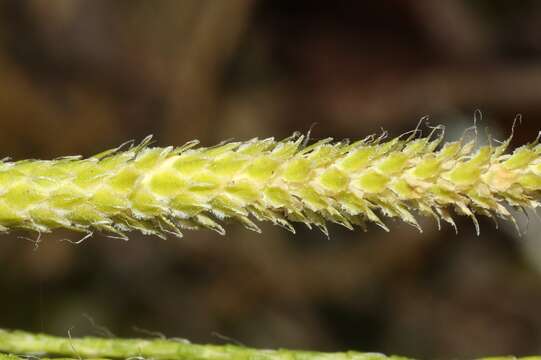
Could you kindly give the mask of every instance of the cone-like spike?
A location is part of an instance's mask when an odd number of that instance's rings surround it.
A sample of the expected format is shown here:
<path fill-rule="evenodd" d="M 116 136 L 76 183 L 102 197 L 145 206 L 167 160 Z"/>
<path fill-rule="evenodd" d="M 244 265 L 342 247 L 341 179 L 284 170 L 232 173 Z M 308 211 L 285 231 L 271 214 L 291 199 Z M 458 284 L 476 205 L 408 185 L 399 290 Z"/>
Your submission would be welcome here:
<path fill-rule="evenodd" d="M 268 221 L 294 232 L 293 221 L 326 230 L 326 223 L 333 222 L 351 228 L 371 221 L 388 231 L 384 217 L 397 217 L 421 230 L 415 218 L 416 214 L 427 215 L 454 225 L 453 212 L 471 217 L 478 232 L 477 214 L 514 220 L 506 207 L 537 208 L 541 187 L 541 147 L 537 140 L 506 154 L 508 140 L 495 147 L 489 145 L 475 149 L 475 140 L 466 141 L 466 134 L 462 140 L 443 144 L 443 128 L 437 127 L 426 137 L 417 137 L 419 129 L 385 142 L 385 136 L 370 136 L 358 142 L 333 142 L 329 138 L 307 145 L 303 136 L 296 134 L 282 141 L 253 139 L 245 142 L 226 142 L 211 148 L 196 148 L 197 140 L 180 147 L 149 147 L 150 137 L 137 146 L 128 143 L 90 158 L 70 157 L 48 161 L 30 160 L 11 162 L 7 159 L 0 162 L 0 231 L 20 229 L 48 232 L 56 228 L 66 228 L 88 233 L 102 231 L 121 237 L 128 231 L 135 230 L 160 236 L 171 234 L 181 237 L 181 229 L 207 228 L 223 234 L 223 220 L 233 220 L 254 231 L 260 231 L 254 221 Z"/>

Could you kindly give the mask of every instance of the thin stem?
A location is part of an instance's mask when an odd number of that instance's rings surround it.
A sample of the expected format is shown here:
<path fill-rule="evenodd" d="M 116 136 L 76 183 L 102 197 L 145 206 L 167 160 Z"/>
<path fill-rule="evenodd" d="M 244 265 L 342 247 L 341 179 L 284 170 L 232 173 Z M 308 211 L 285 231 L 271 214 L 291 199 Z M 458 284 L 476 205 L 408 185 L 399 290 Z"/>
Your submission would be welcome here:
<path fill-rule="evenodd" d="M 149 340 L 143 339 L 110 339 L 93 337 L 75 338 L 67 338 L 17 331 L 10 331 L 0 330 L 0 352 L 25 355 L 42 355 L 56 358 L 61 357 L 66 357 L 78 359 L 103 358 L 137 358 L 197 360 L 218 359 L 225 360 L 229 359 L 240 360 L 331 360 L 407 360 L 405 357 L 392 356 L 388 357 L 377 353 L 363 353 L 350 351 L 339 353 L 325 353 L 282 349 L 276 350 L 266 350 L 250 348 L 233 345 L 199 345 L 181 341 L 158 339 Z M 18 360 L 14 356 L 0 354 L 0 360 Z"/>
<path fill-rule="evenodd" d="M 287 349 L 271 350 L 257 349 L 231 345 L 202 345 L 192 344 L 184 340 L 162 339 L 127 339 L 87 337 L 82 338 L 60 337 L 17 331 L 0 330 L 0 360 L 98 360 L 117 359 L 142 360 L 147 359 L 166 360 L 209 360 L 213 359 L 226 360 L 230 359 L 239 360 L 408 360 L 409 358 L 398 356 L 387 356 L 377 353 L 363 353 L 351 351 L 335 353 L 328 353 L 292 350 Z M 495 356 L 483 358 L 478 360 L 541 360 L 541 356 L 528 356 L 524 357 L 506 356 Z"/>

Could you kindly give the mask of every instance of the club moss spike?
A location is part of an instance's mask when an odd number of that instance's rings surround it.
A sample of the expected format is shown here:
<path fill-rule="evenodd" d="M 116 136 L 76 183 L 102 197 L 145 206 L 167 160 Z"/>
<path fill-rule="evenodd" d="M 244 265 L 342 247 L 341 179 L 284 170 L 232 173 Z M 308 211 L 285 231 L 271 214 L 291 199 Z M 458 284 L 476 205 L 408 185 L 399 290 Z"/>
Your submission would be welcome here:
<path fill-rule="evenodd" d="M 395 217 L 420 229 L 415 216 L 427 215 L 454 225 L 453 214 L 467 215 L 472 218 L 478 230 L 477 214 L 514 221 L 508 207 L 535 209 L 539 204 L 541 185 L 541 145 L 536 141 L 518 148 L 511 153 L 507 152 L 508 140 L 498 145 L 476 146 L 476 136 L 469 140 L 467 134 L 457 141 L 443 144 L 443 129 L 437 128 L 426 137 L 418 137 L 419 130 L 388 140 L 383 136 L 370 136 L 357 142 L 322 140 L 308 145 L 304 136 L 296 134 L 279 142 L 272 138 L 235 142 L 225 142 L 213 147 L 197 147 L 196 140 L 179 147 L 150 147 L 148 138 L 138 145 L 128 144 L 88 158 L 74 157 L 45 160 L 1 161 L 0 166 L 0 232 L 21 229 L 45 233 L 58 228 L 70 229 L 88 234 L 98 231 L 125 238 L 128 231 L 136 230 L 163 237 L 170 233 L 182 237 L 181 230 L 205 228 L 224 234 L 224 222 L 229 221 L 240 223 L 250 230 L 259 231 L 257 221 L 268 221 L 294 232 L 292 223 L 299 222 L 311 227 L 315 226 L 326 232 L 327 223 L 338 223 L 350 229 L 372 222 L 388 231 L 383 218 Z"/>

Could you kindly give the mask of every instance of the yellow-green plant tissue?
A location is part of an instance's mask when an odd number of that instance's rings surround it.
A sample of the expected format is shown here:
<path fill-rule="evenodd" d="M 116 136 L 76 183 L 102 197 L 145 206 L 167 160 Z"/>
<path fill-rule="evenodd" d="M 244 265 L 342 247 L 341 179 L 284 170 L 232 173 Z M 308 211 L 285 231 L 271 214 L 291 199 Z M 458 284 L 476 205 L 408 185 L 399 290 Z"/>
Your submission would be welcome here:
<path fill-rule="evenodd" d="M 182 237 L 181 230 L 205 228 L 224 234 L 223 222 L 230 221 L 240 223 L 251 230 L 259 231 L 257 221 L 268 221 L 294 232 L 293 223 L 298 222 L 327 231 L 326 225 L 331 222 L 350 228 L 372 222 L 385 229 L 384 217 L 394 217 L 420 228 L 415 216 L 428 215 L 454 225 L 453 214 L 467 215 L 473 219 L 478 229 L 476 214 L 515 221 L 508 207 L 535 208 L 539 205 L 541 182 L 541 147 L 537 140 L 508 152 L 509 139 L 502 143 L 477 146 L 475 136 L 464 136 L 456 141 L 444 143 L 442 128 L 434 128 L 427 137 L 417 136 L 416 132 L 389 139 L 384 135 L 373 135 L 358 141 L 334 141 L 329 138 L 307 144 L 306 137 L 298 134 L 280 141 L 271 138 L 225 143 L 212 147 L 197 147 L 197 140 L 178 147 L 150 147 L 148 137 L 140 145 L 119 147 L 88 158 L 72 157 L 49 160 L 4 161 L 0 163 L 0 231 L 23 229 L 45 233 L 57 228 L 71 229 L 89 234 L 100 231 L 125 238 L 127 231 L 135 230 L 164 237 L 169 233 Z"/>

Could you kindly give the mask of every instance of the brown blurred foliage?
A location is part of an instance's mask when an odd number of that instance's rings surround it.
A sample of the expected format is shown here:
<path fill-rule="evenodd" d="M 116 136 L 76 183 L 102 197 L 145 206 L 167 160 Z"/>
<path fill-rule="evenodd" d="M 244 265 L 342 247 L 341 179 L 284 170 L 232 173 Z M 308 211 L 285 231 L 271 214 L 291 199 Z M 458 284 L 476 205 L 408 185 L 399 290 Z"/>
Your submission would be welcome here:
<path fill-rule="evenodd" d="M 456 137 L 471 124 L 475 108 L 483 109 L 485 119 L 479 124 L 501 139 L 507 135 L 516 112 L 526 116 L 516 135 L 515 145 L 535 138 L 541 113 L 541 2 L 496 0 L 322 1 L 252 0 L 1 0 L 0 5 L 0 144 L 4 156 L 45 158 L 80 153 L 86 155 L 153 133 L 159 145 L 178 145 L 195 138 L 209 145 L 228 138 L 282 137 L 315 124 L 314 137 L 358 138 L 385 128 L 396 134 L 413 129 L 421 116 L 431 115 L 431 122 L 448 124 L 449 137 Z M 396 222 L 388 234 L 374 227 L 367 234 L 331 227 L 331 239 L 300 227 L 296 236 L 266 225 L 261 236 L 231 225 L 225 238 L 209 232 L 188 232 L 184 240 L 161 241 L 134 233 L 127 243 L 97 235 L 78 246 L 58 240 L 76 236 L 60 232 L 43 237 L 38 249 L 21 234 L 3 235 L 0 244 L 0 326 L 61 334 L 97 334 L 102 324 L 118 336 L 144 336 L 136 327 L 201 342 L 238 341 L 249 346 L 336 350 L 351 349 L 395 353 L 423 358 L 462 358 L 502 353 L 541 353 L 541 267 L 540 220 L 532 218 L 526 235 L 520 238 L 504 224 L 498 231 L 487 220 L 478 239 L 468 219 L 460 219 L 458 236 L 449 227 L 437 232 L 435 224 L 425 218 L 423 234 Z"/>

